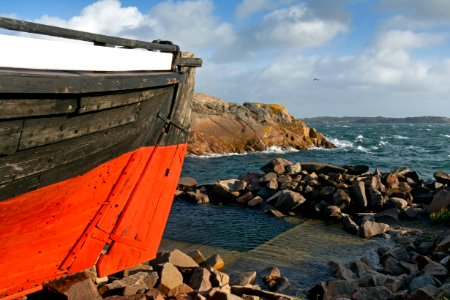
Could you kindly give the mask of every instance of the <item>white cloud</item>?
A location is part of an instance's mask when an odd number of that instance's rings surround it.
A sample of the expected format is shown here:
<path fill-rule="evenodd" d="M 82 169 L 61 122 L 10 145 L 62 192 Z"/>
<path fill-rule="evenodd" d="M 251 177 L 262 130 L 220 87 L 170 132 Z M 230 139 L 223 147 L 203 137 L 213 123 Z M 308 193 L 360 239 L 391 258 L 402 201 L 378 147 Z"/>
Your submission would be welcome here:
<path fill-rule="evenodd" d="M 260 27 L 255 36 L 259 42 L 271 45 L 279 45 L 282 47 L 288 46 L 298 48 L 312 47 L 322 45 L 332 39 L 340 33 L 344 33 L 348 30 L 347 25 L 338 21 L 317 18 L 311 10 L 305 5 L 296 5 L 285 8 L 278 9 L 268 14 L 262 19 Z"/>
<path fill-rule="evenodd" d="M 270 8 L 274 5 L 271 0 L 243 0 L 237 7 L 235 11 L 236 18 L 239 20 L 242 20 L 250 16 L 255 13 L 265 9 Z"/>
<path fill-rule="evenodd" d="M 101 0 L 84 8 L 81 12 L 79 16 L 75 16 L 66 21 L 56 17 L 44 16 L 37 20 L 38 22 L 80 30 L 111 35 L 116 35 L 126 30 L 137 28 L 143 21 L 144 17 L 136 7 L 122 7 L 121 2 L 117 0 Z"/>
<path fill-rule="evenodd" d="M 450 1 L 446 0 L 382 0 L 379 5 L 381 10 L 395 14 L 396 15 L 386 21 L 386 25 L 391 27 L 404 28 L 418 28 L 422 27 L 445 26 L 450 24 Z"/>

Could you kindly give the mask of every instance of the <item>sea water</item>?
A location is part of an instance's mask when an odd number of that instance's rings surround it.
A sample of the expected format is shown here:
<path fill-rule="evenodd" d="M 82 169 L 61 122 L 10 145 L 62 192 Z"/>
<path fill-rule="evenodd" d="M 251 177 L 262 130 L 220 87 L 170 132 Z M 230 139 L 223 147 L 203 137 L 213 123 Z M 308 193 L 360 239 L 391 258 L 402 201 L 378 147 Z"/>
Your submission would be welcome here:
<path fill-rule="evenodd" d="M 329 278 L 332 274 L 326 264 L 331 260 L 346 262 L 363 255 L 372 257 L 376 263 L 376 247 L 389 245 L 391 241 L 380 238 L 365 240 L 345 233 L 339 225 L 327 224 L 320 221 L 295 218 L 281 219 L 269 216 L 259 210 L 233 206 L 197 205 L 178 200 L 174 202 L 165 231 L 162 247 L 167 249 L 176 247 L 188 250 L 200 249 L 207 254 L 219 253 L 224 257 L 229 271 L 262 271 L 265 267 L 274 266 L 280 267 L 284 275 L 293 281 L 293 286 L 300 290 L 306 290 L 319 281 Z M 190 156 L 186 158 L 181 176 L 195 177 L 200 184 L 212 183 L 219 179 L 231 179 L 248 172 L 260 172 L 260 167 L 275 157 L 281 157 L 294 162 L 316 161 L 342 165 L 364 164 L 369 166 L 373 172 L 377 168 L 384 172 L 394 170 L 401 167 L 407 167 L 418 172 L 422 179 L 427 180 L 431 179 L 434 172 L 440 170 L 450 173 L 450 124 L 356 124 L 316 125 L 310 124 L 336 145 L 336 149 L 327 149 L 313 148 L 306 151 L 283 151 L 278 148 L 272 148 L 262 153 L 203 156 Z"/>

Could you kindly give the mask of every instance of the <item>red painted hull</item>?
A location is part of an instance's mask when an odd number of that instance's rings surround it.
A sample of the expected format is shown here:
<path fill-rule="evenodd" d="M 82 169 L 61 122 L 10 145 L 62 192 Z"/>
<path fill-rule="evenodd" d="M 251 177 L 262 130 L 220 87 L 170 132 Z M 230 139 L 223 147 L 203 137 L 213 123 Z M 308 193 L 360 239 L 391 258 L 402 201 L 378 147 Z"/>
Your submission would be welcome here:
<path fill-rule="evenodd" d="M 169 146 L 143 147 L 102 164 L 83 175 L 41 188 L 0 203 L 0 292 L 0 297 L 11 295 L 17 296 L 38 289 L 44 282 L 95 266 L 100 277 L 114 273 L 155 257 L 170 209 L 186 151 L 186 144 Z"/>

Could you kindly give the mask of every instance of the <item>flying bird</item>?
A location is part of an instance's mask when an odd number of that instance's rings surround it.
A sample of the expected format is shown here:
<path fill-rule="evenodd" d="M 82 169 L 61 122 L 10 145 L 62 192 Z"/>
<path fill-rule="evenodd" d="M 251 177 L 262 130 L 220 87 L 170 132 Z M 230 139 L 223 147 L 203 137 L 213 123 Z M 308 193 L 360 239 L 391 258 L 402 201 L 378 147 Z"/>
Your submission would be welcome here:
<path fill-rule="evenodd" d="M 314 81 L 318 81 L 321 80 L 317 77 L 316 77 L 312 80 Z"/>

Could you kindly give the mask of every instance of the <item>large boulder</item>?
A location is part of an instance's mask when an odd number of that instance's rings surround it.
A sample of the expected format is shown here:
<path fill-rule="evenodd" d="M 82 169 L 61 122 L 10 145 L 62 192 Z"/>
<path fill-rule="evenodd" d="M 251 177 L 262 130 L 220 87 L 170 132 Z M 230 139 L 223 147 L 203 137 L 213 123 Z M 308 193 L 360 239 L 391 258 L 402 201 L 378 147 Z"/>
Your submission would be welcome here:
<path fill-rule="evenodd" d="M 303 162 L 301 165 L 303 170 L 305 170 L 309 173 L 310 173 L 314 172 L 318 174 L 339 173 L 345 173 L 346 169 L 343 168 L 332 164 L 317 162 Z"/>
<path fill-rule="evenodd" d="M 447 209 L 450 205 L 450 192 L 444 189 L 441 190 L 435 194 L 430 205 L 428 207 L 426 212 L 430 213 L 436 212 L 442 209 Z"/>
<path fill-rule="evenodd" d="M 299 193 L 292 191 L 288 190 L 284 190 L 282 191 L 281 191 L 279 196 L 278 196 L 274 206 L 278 209 L 284 211 L 290 211 L 294 209 L 307 200 Z"/>
<path fill-rule="evenodd" d="M 152 265 L 162 264 L 166 263 L 170 263 L 181 271 L 193 269 L 199 267 L 199 265 L 195 262 L 193 258 L 181 251 L 177 249 L 175 249 L 169 252 L 163 252 L 159 257 L 152 261 Z"/>
<path fill-rule="evenodd" d="M 226 102 L 218 98 L 203 94 L 194 94 L 193 98 L 192 123 L 190 129 L 188 145 L 188 152 L 196 155 L 216 153 L 237 153 L 260 151 L 265 150 L 272 146 L 276 146 L 286 149 L 306 149 L 312 146 L 334 148 L 333 144 L 328 141 L 313 128 L 308 127 L 305 123 L 291 116 L 284 106 L 275 104 L 249 103 L 240 104 Z"/>
<path fill-rule="evenodd" d="M 359 235 L 364 238 L 369 238 L 386 232 L 390 229 L 389 225 L 383 223 L 379 223 L 374 221 L 366 220 L 366 221 L 362 223 L 359 229 Z"/>

